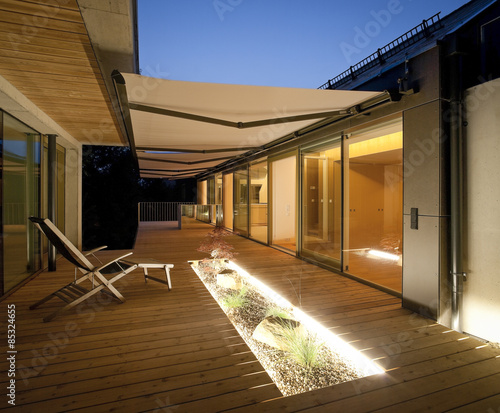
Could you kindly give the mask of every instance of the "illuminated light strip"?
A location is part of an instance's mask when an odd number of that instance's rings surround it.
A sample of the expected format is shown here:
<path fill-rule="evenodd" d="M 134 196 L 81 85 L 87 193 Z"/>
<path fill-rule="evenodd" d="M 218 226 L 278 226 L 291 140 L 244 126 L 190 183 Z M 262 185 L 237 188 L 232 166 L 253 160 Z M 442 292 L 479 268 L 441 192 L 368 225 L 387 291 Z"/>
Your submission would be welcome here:
<path fill-rule="evenodd" d="M 284 308 L 292 308 L 295 319 L 306 325 L 308 330 L 317 335 L 317 337 L 331 348 L 335 352 L 339 353 L 354 362 L 357 368 L 361 370 L 365 376 L 385 373 L 385 371 L 375 363 L 346 342 L 299 309 L 294 306 L 287 300 L 262 282 L 251 275 L 232 261 L 230 261 L 227 267 L 236 271 L 248 280 L 255 288 L 259 290 L 278 305 Z"/>
<path fill-rule="evenodd" d="M 373 250 L 373 249 L 368 251 L 368 254 L 381 258 L 387 259 L 395 261 L 398 261 L 400 257 L 398 255 L 392 254 L 383 251 Z"/>

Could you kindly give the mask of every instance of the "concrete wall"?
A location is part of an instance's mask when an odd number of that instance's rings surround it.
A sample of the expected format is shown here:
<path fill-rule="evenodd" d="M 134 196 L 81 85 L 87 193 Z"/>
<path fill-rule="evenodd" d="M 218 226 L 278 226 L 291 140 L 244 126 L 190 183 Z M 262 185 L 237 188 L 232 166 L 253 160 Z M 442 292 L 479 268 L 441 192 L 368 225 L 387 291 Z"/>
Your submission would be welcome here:
<path fill-rule="evenodd" d="M 464 284 L 463 313 L 463 331 L 493 342 L 500 342 L 500 186 L 499 182 L 500 172 L 500 78 L 467 90 L 465 104 L 468 125 L 465 129 L 466 143 L 465 168 L 466 186 L 466 242 L 465 247 L 467 280 Z"/>
<path fill-rule="evenodd" d="M 66 148 L 65 171 L 65 209 L 64 213 L 65 217 L 65 235 L 76 245 L 81 249 L 82 245 L 82 149 L 81 145 L 76 147 L 70 144 L 65 140 L 61 138 L 57 138 L 57 143 Z"/>

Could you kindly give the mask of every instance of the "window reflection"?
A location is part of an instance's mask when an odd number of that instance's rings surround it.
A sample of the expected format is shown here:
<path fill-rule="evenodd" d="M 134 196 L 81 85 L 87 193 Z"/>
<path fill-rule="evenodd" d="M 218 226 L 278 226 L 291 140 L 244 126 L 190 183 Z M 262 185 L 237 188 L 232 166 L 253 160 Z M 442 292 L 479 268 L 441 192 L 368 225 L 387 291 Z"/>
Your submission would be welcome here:
<path fill-rule="evenodd" d="M 344 214 L 345 233 L 344 242 L 344 271 L 400 292 L 402 275 L 402 208 L 403 204 L 402 153 L 402 138 L 401 123 L 365 134 L 354 135 L 346 141 L 344 173 L 345 177 Z"/>
<path fill-rule="evenodd" d="M 341 249 L 341 147 L 340 139 L 325 146 L 302 151 L 302 165 L 303 169 L 302 180 L 303 195 L 302 228 L 302 255 L 310 257 L 318 261 L 324 261 L 335 267 L 340 268 Z"/>
<path fill-rule="evenodd" d="M 4 292 L 8 291 L 32 274 L 41 267 L 40 244 L 40 238 L 33 225 L 28 223 L 28 216 L 40 215 L 40 135 L 27 126 L 6 114 L 3 114 L 2 162 L 3 166 L 2 183 L 3 207 L 2 215 L 3 223 L 3 278 Z"/>
<path fill-rule="evenodd" d="M 250 177 L 251 181 L 250 192 L 250 198 L 251 212 L 250 216 L 251 222 L 251 230 L 250 237 L 267 244 L 268 220 L 267 212 L 268 210 L 267 200 L 268 184 L 267 162 L 265 161 L 252 165 L 250 168 Z"/>

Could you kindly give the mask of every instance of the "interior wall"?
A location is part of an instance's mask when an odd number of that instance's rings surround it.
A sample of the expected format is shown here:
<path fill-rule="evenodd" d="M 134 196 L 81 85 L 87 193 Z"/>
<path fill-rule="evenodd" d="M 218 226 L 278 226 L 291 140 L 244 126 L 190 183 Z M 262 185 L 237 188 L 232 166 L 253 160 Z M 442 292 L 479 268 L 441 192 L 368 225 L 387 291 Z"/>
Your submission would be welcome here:
<path fill-rule="evenodd" d="M 267 204 L 267 199 L 268 197 L 267 192 L 268 192 L 267 187 L 268 186 L 267 181 L 267 176 L 266 178 L 260 179 L 256 179 L 252 178 L 251 183 L 253 185 L 261 185 L 259 192 L 259 203 L 262 204 Z"/>
<path fill-rule="evenodd" d="M 402 234 L 403 210 L 402 211 L 403 199 L 403 169 L 402 165 L 386 165 L 384 169 L 384 181 L 385 185 L 384 198 L 384 233 L 388 234 L 391 233 Z"/>
<path fill-rule="evenodd" d="M 207 203 L 207 182 L 206 180 L 204 181 L 198 181 L 197 184 L 197 204 L 204 205 L 208 204 Z"/>
<path fill-rule="evenodd" d="M 223 223 L 224 227 L 229 229 L 233 229 L 233 174 L 224 174 L 223 177 Z"/>
<path fill-rule="evenodd" d="M 500 254 L 498 250 L 500 243 L 500 186 L 497 181 L 500 174 L 500 142 L 498 137 L 500 132 L 500 79 L 499 79 L 468 89 L 465 100 L 468 125 L 465 129 L 466 133 L 466 217 L 465 221 L 467 240 L 465 247 L 467 261 L 465 268 L 468 280 L 464 282 L 463 311 L 463 331 L 493 342 L 500 342 L 500 278 L 498 270 L 500 266 Z"/>
<path fill-rule="evenodd" d="M 273 191 L 272 195 L 273 201 L 273 241 L 287 241 L 295 240 L 296 235 L 295 231 L 296 221 L 296 156 L 285 158 L 273 162 L 272 167 L 272 185 Z"/>
<path fill-rule="evenodd" d="M 367 245 L 374 247 L 378 244 L 383 235 L 384 219 L 384 165 L 375 165 L 355 164 L 351 163 L 349 169 L 349 208 L 350 212 L 349 225 L 349 248 L 353 249 L 366 247 Z"/>

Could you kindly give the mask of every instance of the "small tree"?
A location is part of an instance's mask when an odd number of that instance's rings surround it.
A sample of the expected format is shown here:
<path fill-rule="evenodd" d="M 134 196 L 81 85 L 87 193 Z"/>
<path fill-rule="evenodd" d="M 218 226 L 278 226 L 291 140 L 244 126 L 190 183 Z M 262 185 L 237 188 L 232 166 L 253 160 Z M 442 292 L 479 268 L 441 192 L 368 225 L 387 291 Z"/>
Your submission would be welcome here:
<path fill-rule="evenodd" d="M 236 253 L 233 252 L 234 248 L 231 244 L 227 243 L 223 238 L 231 234 L 222 228 L 223 227 L 216 226 L 212 231 L 208 233 L 205 239 L 201 244 L 197 251 L 208 253 L 211 258 L 204 259 L 203 262 L 216 274 L 226 267 L 226 264 L 225 260 L 229 260 L 233 258 Z"/>

